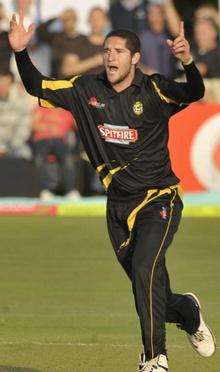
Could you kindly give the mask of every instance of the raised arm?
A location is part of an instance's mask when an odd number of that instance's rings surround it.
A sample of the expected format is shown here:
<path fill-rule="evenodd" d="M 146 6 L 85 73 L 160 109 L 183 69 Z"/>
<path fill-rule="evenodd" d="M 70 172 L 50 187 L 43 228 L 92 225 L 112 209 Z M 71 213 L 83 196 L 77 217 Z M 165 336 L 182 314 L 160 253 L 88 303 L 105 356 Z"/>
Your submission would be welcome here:
<path fill-rule="evenodd" d="M 204 94 L 204 85 L 202 77 L 195 65 L 191 54 L 189 42 L 186 40 L 184 30 L 184 23 L 180 21 L 179 35 L 173 40 L 166 40 L 171 50 L 175 57 L 181 61 L 185 70 L 187 79 L 186 83 L 179 83 L 168 81 L 163 88 L 170 91 L 165 92 L 174 96 L 170 98 L 176 99 L 179 102 L 185 103 L 189 103 L 197 100 L 202 98 Z"/>
<path fill-rule="evenodd" d="M 31 24 L 28 28 L 28 30 L 25 29 L 24 24 L 24 15 L 23 10 L 21 7 L 19 10 L 18 22 L 14 13 L 10 21 L 10 24 L 9 41 L 12 48 L 15 52 L 19 52 L 25 49 L 28 45 L 34 34 L 35 29 L 35 25 Z"/>
<path fill-rule="evenodd" d="M 74 105 L 70 103 L 72 98 L 71 91 L 73 85 L 72 81 L 57 80 L 46 77 L 41 74 L 32 63 L 26 49 L 34 33 L 34 25 L 29 26 L 28 30 L 26 31 L 23 24 L 23 14 L 20 9 L 19 15 L 19 19 L 18 23 L 14 15 L 10 23 L 10 28 L 9 39 L 11 46 L 14 51 L 19 72 L 23 83 L 28 93 L 41 99 L 40 103 L 46 107 L 61 107 L 65 109 L 70 109 Z"/>
<path fill-rule="evenodd" d="M 185 70 L 186 76 L 186 82 L 177 82 L 173 80 L 167 78 L 162 75 L 158 74 L 151 75 L 151 78 L 155 92 L 160 100 L 162 104 L 162 108 L 166 116 L 169 117 L 179 111 L 187 105 L 200 99 L 204 96 L 205 89 L 202 77 L 199 71 L 193 61 L 190 51 L 190 47 L 188 42 L 185 38 L 184 33 L 184 26 L 182 21 L 180 27 L 179 34 L 174 41 L 168 40 L 167 42 L 173 53 L 175 57 L 181 61 Z"/>
<path fill-rule="evenodd" d="M 15 15 L 12 16 L 10 23 L 9 41 L 11 46 L 15 53 L 16 60 L 19 72 L 24 85 L 29 94 L 39 97 L 43 96 L 41 92 L 42 81 L 44 77 L 35 67 L 32 63 L 28 55 L 26 48 L 30 42 L 34 34 L 35 26 L 34 24 L 31 24 L 27 30 L 25 29 L 23 21 L 24 17 L 22 8 L 19 11 L 19 17 L 18 22 Z"/>
<path fill-rule="evenodd" d="M 178 59 L 184 64 L 190 64 L 188 63 L 192 62 L 192 55 L 191 55 L 189 42 L 186 40 L 185 35 L 184 27 L 184 23 L 182 20 L 179 25 L 179 33 L 176 38 L 172 41 L 173 40 L 167 40 L 167 43 L 171 50 L 174 56 Z"/>
<path fill-rule="evenodd" d="M 170 112 L 168 108 L 168 112 L 174 113 L 179 110 L 178 108 L 185 104 L 187 105 L 200 99 L 204 96 L 205 87 L 201 75 L 193 61 L 189 64 L 184 66 L 185 71 L 186 75 L 186 82 L 177 82 L 173 80 L 165 78 L 163 75 L 157 74 L 151 75 L 151 79 L 153 83 L 156 92 L 163 102 L 165 102 L 169 105 L 171 102 Z"/>

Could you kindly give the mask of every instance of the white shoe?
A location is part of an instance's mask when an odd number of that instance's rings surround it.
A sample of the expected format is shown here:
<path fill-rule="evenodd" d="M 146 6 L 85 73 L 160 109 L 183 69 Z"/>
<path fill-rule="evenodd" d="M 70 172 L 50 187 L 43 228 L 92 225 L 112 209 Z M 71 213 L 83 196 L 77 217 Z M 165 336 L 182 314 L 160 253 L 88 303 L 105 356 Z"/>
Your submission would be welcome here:
<path fill-rule="evenodd" d="M 148 361 L 146 359 L 145 354 L 141 353 L 139 357 L 140 361 L 139 362 L 138 372 L 155 372 L 153 371 L 160 372 L 167 372 L 168 370 L 168 365 L 167 358 L 165 355 L 161 354 L 159 355 L 155 358 Z"/>
<path fill-rule="evenodd" d="M 40 195 L 40 199 L 44 201 L 48 201 L 52 200 L 55 196 L 50 190 L 45 189 L 41 191 Z"/>
<path fill-rule="evenodd" d="M 81 195 L 78 190 L 75 189 L 71 191 L 66 194 L 65 197 L 69 199 L 70 200 L 77 200 L 81 199 Z"/>
<path fill-rule="evenodd" d="M 202 317 L 201 310 L 201 306 L 199 301 L 197 297 L 192 293 L 187 293 L 183 294 L 185 295 L 192 299 L 198 308 L 199 312 L 200 320 L 200 324 L 198 329 L 195 333 L 191 335 L 187 333 L 187 336 L 192 346 L 196 352 L 200 355 L 204 357 L 209 357 L 213 355 L 215 351 L 216 347 L 214 334 L 213 334 L 211 330 L 205 323 Z"/>

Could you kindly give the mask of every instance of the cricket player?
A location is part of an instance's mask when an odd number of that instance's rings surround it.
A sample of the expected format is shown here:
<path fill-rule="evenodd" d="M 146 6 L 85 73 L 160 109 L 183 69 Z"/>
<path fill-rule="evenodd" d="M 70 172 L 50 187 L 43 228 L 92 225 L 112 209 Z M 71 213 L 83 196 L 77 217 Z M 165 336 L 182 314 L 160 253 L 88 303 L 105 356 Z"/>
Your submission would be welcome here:
<path fill-rule="evenodd" d="M 171 49 L 174 55 L 183 65 L 186 75 L 186 82 L 179 83 L 167 79 L 160 74 L 144 75 L 138 67 L 140 56 L 140 42 L 136 34 L 124 29 L 112 31 L 106 36 L 103 49 L 104 72 L 98 75 L 77 76 L 70 80 L 58 80 L 45 77 L 35 68 L 30 59 L 26 48 L 34 33 L 34 24 L 26 31 L 23 25 L 23 15 L 21 10 L 17 21 L 14 15 L 11 20 L 10 43 L 15 53 L 18 69 L 27 92 L 39 98 L 40 105 L 46 107 L 61 107 L 71 112 L 75 117 L 81 138 L 91 163 L 98 173 L 107 194 L 107 222 L 109 234 L 116 256 L 131 281 L 135 304 L 140 323 L 143 346 L 138 368 L 138 372 L 168 372 L 168 363 L 165 339 L 165 322 L 171 322 L 176 324 L 185 331 L 193 347 L 201 356 L 210 357 L 215 351 L 214 336 L 203 320 L 199 301 L 194 294 L 176 294 L 172 292 L 165 262 L 165 254 L 178 228 L 183 207 L 180 193 L 179 180 L 172 170 L 167 144 L 169 134 L 168 123 L 170 117 L 190 104 L 202 98 L 204 94 L 204 86 L 202 78 L 193 61 L 189 44 L 184 35 L 184 24 L 180 24 L 179 34 L 173 41 L 167 40 L 167 47 Z"/>

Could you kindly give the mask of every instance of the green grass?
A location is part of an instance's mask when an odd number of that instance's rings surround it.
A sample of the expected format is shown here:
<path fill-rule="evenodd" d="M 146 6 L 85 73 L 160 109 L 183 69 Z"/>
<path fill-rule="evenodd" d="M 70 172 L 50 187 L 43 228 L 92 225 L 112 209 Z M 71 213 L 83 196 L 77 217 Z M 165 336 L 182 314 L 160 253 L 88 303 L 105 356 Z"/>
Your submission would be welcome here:
<path fill-rule="evenodd" d="M 124 273 L 116 261 L 107 236 L 104 218 L 90 218 L 2 217 L 0 221 L 1 234 L 0 257 L 0 372 L 74 371 L 79 372 L 135 372 L 137 365 L 137 355 L 141 349 L 138 321 L 135 313 L 130 285 Z M 179 232 L 168 254 L 168 264 L 173 287 L 177 292 L 195 291 L 201 299 L 205 315 L 218 338 L 220 332 L 219 315 L 220 249 L 219 219 L 184 219 Z M 184 333 L 177 330 L 175 326 L 168 325 L 167 332 L 170 372 L 219 372 L 220 358 L 219 349 L 213 358 L 202 359 L 191 350 Z"/>

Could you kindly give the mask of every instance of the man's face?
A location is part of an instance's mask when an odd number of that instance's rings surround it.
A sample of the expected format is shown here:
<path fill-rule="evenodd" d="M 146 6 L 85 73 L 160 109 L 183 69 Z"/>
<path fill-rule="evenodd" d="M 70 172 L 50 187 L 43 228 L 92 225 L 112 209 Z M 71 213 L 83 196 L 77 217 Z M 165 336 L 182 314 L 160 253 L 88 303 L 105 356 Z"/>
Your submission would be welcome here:
<path fill-rule="evenodd" d="M 1 21 L 4 17 L 4 9 L 2 4 L 0 4 L 0 19 Z"/>
<path fill-rule="evenodd" d="M 130 74 L 132 69 L 136 65 L 133 63 L 133 59 L 129 50 L 126 46 L 126 40 L 120 37 L 114 37 L 110 37 L 105 41 L 104 48 L 104 53 L 103 60 L 108 80 L 113 86 L 121 82 L 127 78 Z"/>
<path fill-rule="evenodd" d="M 147 17 L 149 25 L 151 30 L 157 33 L 160 33 L 164 31 L 165 23 L 165 15 L 163 6 L 155 4 L 156 5 L 150 5 L 147 12 Z"/>
<path fill-rule="evenodd" d="M 209 48 L 214 46 L 213 45 L 217 42 L 217 32 L 214 26 L 210 20 L 202 19 L 204 20 L 198 20 L 194 25 L 194 38 L 200 49 L 209 50 Z"/>
<path fill-rule="evenodd" d="M 67 33 L 72 32 L 74 32 L 76 28 L 77 20 L 77 16 L 74 10 L 70 9 L 65 9 L 67 10 L 64 10 L 60 17 L 61 21 L 62 19 L 64 29 Z"/>
<path fill-rule="evenodd" d="M 99 34 L 104 34 L 104 31 L 107 25 L 107 17 L 104 11 L 100 9 L 95 9 L 91 11 L 89 18 L 89 22 L 91 30 L 92 33 Z"/>

